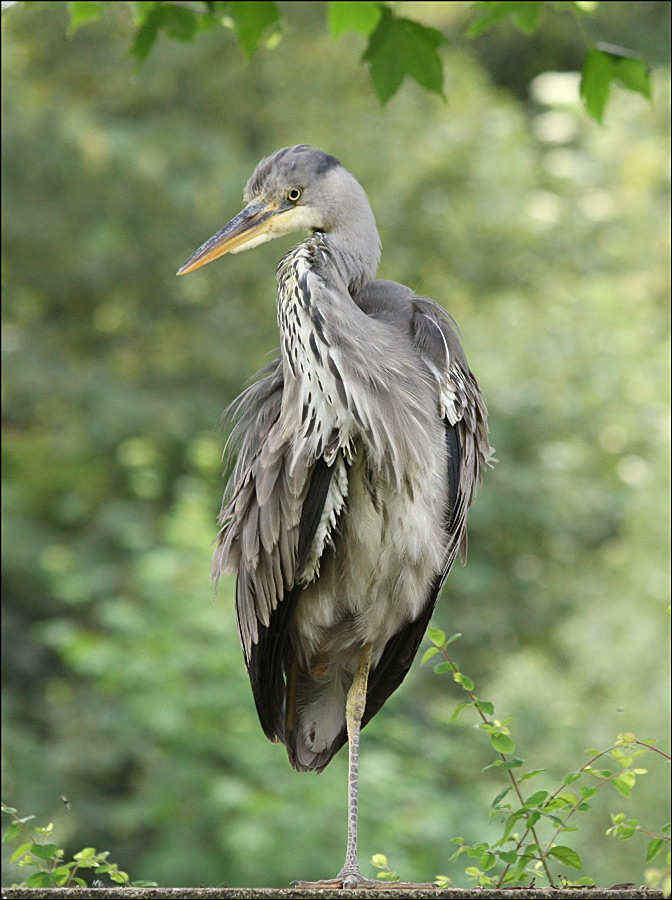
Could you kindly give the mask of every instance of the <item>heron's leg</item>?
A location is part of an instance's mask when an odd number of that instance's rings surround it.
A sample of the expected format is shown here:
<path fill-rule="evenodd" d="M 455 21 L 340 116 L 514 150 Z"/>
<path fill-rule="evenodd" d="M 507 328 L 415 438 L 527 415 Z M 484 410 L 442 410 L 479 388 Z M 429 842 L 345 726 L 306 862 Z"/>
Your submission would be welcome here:
<path fill-rule="evenodd" d="M 361 879 L 358 860 L 357 836 L 358 832 L 358 785 L 359 751 L 361 724 L 366 705 L 368 678 L 373 644 L 368 643 L 363 648 L 359 658 L 356 673 L 348 693 L 346 703 L 346 722 L 348 738 L 349 763 L 348 776 L 348 821 L 346 855 L 344 864 L 338 877 L 344 877 L 343 887 L 351 886 L 345 883 L 348 878 Z"/>
<path fill-rule="evenodd" d="M 362 648 L 353 682 L 348 692 L 346 703 L 346 721 L 348 737 L 349 760 L 348 779 L 348 821 L 346 854 L 343 866 L 335 878 L 316 882 L 295 881 L 291 884 L 296 887 L 317 887 L 321 889 L 362 888 L 376 889 L 434 887 L 432 883 L 422 884 L 412 884 L 396 882 L 383 882 L 379 880 L 366 878 L 361 874 L 358 861 L 357 837 L 358 825 L 358 789 L 359 743 L 361 724 L 366 705 L 368 678 L 373 644 L 369 643 Z"/>

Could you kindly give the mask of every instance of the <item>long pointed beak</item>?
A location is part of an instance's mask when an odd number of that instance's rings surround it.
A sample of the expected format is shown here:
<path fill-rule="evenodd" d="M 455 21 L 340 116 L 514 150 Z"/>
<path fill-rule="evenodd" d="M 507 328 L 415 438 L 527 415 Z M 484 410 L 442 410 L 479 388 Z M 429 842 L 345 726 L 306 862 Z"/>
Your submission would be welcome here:
<path fill-rule="evenodd" d="M 275 203 L 265 203 L 253 202 L 248 205 L 226 225 L 204 243 L 177 271 L 177 276 L 189 273 L 210 262 L 230 252 L 236 252 L 272 239 L 272 218 L 286 209 L 282 206 Z"/>

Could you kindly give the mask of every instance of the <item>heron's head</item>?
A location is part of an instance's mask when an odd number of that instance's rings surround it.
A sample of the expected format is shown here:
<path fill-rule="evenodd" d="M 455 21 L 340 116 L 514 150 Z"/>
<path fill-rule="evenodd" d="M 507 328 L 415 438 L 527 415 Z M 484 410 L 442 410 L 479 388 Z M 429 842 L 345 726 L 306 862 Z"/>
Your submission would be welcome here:
<path fill-rule="evenodd" d="M 178 275 L 186 274 L 228 253 L 236 253 L 295 231 L 318 231 L 342 234 L 353 247 L 362 244 L 375 245 L 375 267 L 379 253 L 379 241 L 374 219 L 366 194 L 354 177 L 333 156 L 305 145 L 297 145 L 277 151 L 259 162 L 245 188 L 243 210 L 199 248 L 178 271 Z"/>

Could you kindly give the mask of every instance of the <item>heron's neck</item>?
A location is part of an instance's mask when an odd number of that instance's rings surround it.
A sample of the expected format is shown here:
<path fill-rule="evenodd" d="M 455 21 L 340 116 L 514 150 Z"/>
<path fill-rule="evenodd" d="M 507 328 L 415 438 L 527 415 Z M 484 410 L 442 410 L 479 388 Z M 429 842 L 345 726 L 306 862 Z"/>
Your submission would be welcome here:
<path fill-rule="evenodd" d="M 365 283 L 375 278 L 380 259 L 381 245 L 373 214 L 367 204 L 366 209 L 360 210 L 358 215 L 353 221 L 345 222 L 324 233 L 324 239 L 329 249 L 329 255 L 332 263 L 338 270 L 350 293 L 358 292 Z"/>

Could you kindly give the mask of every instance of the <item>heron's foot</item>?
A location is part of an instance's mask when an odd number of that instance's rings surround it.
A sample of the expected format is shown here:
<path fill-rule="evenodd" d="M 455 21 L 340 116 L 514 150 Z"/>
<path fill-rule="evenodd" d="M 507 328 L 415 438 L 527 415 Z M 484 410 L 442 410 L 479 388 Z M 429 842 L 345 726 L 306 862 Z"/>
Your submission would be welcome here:
<path fill-rule="evenodd" d="M 335 878 L 312 882 L 306 881 L 293 881 L 290 886 L 301 889 L 335 890 L 348 889 L 406 889 L 437 888 L 436 883 L 414 883 L 390 882 L 379 879 L 366 878 L 358 871 L 348 870 L 340 872 Z"/>

